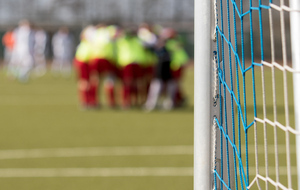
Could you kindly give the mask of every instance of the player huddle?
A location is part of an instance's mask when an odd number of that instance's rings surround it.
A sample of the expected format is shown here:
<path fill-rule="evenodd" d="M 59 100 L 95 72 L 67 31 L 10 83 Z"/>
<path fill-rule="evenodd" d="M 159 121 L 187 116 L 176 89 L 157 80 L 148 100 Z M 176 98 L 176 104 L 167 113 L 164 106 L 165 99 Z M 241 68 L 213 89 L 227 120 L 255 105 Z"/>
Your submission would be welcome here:
<path fill-rule="evenodd" d="M 152 110 L 156 108 L 160 99 L 163 96 L 161 107 L 168 110 L 180 106 L 185 100 L 180 87 L 180 83 L 183 67 L 189 58 L 181 43 L 175 31 L 170 28 L 164 28 L 152 27 L 146 24 L 142 24 L 139 28 L 123 28 L 112 25 L 99 24 L 95 26 L 90 25 L 83 30 L 80 37 L 80 42 L 76 50 L 74 62 L 78 78 L 78 90 L 80 99 L 80 103 L 83 108 L 98 108 L 101 104 L 99 99 L 100 85 L 103 80 L 104 92 L 110 107 L 116 107 L 118 103 L 122 108 L 127 109 L 132 107 L 141 106 L 147 110 Z M 116 101 L 116 80 L 120 80 L 122 85 L 121 92 L 121 103 Z"/>

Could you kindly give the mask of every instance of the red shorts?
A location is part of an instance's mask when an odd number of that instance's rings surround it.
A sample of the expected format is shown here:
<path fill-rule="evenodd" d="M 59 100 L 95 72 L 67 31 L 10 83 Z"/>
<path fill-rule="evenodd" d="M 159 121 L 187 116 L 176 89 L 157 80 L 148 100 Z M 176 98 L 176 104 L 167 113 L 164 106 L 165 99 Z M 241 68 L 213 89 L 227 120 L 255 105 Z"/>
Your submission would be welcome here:
<path fill-rule="evenodd" d="M 111 62 L 106 59 L 95 59 L 90 62 L 90 66 L 91 72 L 96 71 L 100 74 L 105 73 L 114 73 L 116 72 L 116 68 L 115 67 Z"/>
<path fill-rule="evenodd" d="M 146 76 L 152 76 L 154 71 L 154 70 L 153 66 L 146 66 L 148 67 L 143 67 L 143 75 Z"/>
<path fill-rule="evenodd" d="M 74 65 L 77 71 L 78 78 L 80 79 L 89 80 L 90 72 L 89 64 L 88 64 L 84 62 L 79 61 L 76 59 L 74 59 Z"/>
<path fill-rule="evenodd" d="M 142 77 L 143 75 L 143 69 L 140 67 L 141 66 L 135 63 L 131 63 L 133 64 L 130 64 L 122 68 L 122 78 L 125 80 L 129 80 L 138 79 Z"/>
<path fill-rule="evenodd" d="M 177 80 L 181 79 L 182 73 L 183 68 L 181 66 L 180 68 L 176 70 L 172 70 L 172 75 L 173 79 L 177 79 Z"/>

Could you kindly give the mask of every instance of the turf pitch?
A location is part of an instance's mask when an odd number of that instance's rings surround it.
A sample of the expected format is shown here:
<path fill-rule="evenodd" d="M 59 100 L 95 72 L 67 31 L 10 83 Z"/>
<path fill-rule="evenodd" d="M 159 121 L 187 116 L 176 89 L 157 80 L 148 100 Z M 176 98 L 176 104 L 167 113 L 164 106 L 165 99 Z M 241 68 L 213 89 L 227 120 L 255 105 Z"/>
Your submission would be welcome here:
<path fill-rule="evenodd" d="M 32 78 L 28 83 L 24 84 L 8 79 L 3 69 L 0 72 L 0 113 L 1 121 L 0 146 L 0 183 L 2 189 L 20 189 L 24 190 L 41 189 L 69 190 L 83 189 L 136 190 L 171 189 L 175 190 L 192 189 L 193 185 L 192 169 L 193 163 L 192 147 L 193 143 L 193 70 L 188 68 L 183 85 L 189 100 L 188 107 L 170 112 L 156 111 L 147 114 L 139 109 L 127 110 L 110 110 L 104 106 L 103 109 L 92 111 L 83 111 L 79 109 L 77 100 L 76 81 L 74 75 L 69 79 L 54 77 L 48 73 L 40 78 Z M 115 154 L 120 151 L 125 153 Z M 64 152 L 62 156 L 59 152 Z"/>
<path fill-rule="evenodd" d="M 192 68 L 188 68 L 183 82 L 183 86 L 188 98 L 188 103 L 187 107 L 170 112 L 158 111 L 147 113 L 139 109 L 133 109 L 128 111 L 120 110 L 111 110 L 105 107 L 99 110 L 91 111 L 81 111 L 78 106 L 75 77 L 68 79 L 53 77 L 50 73 L 40 78 L 32 78 L 29 83 L 24 84 L 8 79 L 5 75 L 4 70 L 0 70 L 0 115 L 1 121 L 0 146 L 0 184 L 3 189 L 100 189 L 120 189 L 125 190 L 146 189 L 169 189 L 180 190 L 193 188 L 193 84 L 194 72 Z M 280 181 L 283 185 L 287 186 L 285 135 L 282 130 L 278 130 Z M 276 72 L 278 121 L 285 124 L 283 100 L 283 77 L 281 72 Z M 274 161 L 274 127 L 267 125 L 267 133 L 269 152 L 269 176 L 275 180 Z M 254 146 L 254 135 L 252 126 L 249 130 L 249 148 L 250 182 L 253 178 L 255 173 Z M 258 124 L 258 155 L 260 170 L 260 174 L 264 175 L 263 133 L 264 133 L 262 124 Z M 255 71 L 256 80 L 258 116 L 262 118 L 261 76 L 259 67 Z M 293 177 L 293 187 L 297 187 L 295 168 L 295 138 L 291 135 L 290 139 L 291 147 L 291 161 Z M 247 98 L 249 121 L 253 120 L 252 91 L 252 84 L 247 86 Z M 271 85 L 266 85 L 267 101 L 267 116 L 273 121 L 271 95 L 272 90 Z M 293 127 L 293 100 L 292 93 L 289 89 L 290 116 L 291 123 Z M 271 84 L 271 69 L 265 69 L 265 76 L 266 84 Z M 247 75 L 247 84 L 251 82 L 251 75 Z M 260 186 L 265 190 L 265 183 L 261 181 Z M 291 81 L 291 75 L 288 75 L 288 81 Z M 269 188 L 273 187 L 270 183 Z"/>

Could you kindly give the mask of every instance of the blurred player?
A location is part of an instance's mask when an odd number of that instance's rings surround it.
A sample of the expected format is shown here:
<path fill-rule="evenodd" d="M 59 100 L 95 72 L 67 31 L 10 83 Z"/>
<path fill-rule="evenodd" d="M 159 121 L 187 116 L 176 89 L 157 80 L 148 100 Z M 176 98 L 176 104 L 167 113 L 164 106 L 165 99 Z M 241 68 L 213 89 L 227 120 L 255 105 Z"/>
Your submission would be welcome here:
<path fill-rule="evenodd" d="M 108 100 L 109 107 L 115 107 L 116 105 L 114 89 L 115 85 L 116 69 L 114 62 L 114 51 L 112 42 L 114 34 L 113 25 L 108 27 L 104 25 L 99 25 L 96 29 L 93 38 L 93 51 L 92 58 L 90 64 L 90 92 L 91 100 L 95 105 L 99 105 L 98 95 L 99 91 L 100 79 L 104 79 L 104 88 L 106 96 Z"/>
<path fill-rule="evenodd" d="M 142 103 L 147 97 L 147 96 L 151 80 L 152 80 L 153 74 L 154 65 L 156 64 L 157 60 L 157 58 L 154 52 L 155 46 L 157 42 L 157 36 L 151 31 L 151 27 L 146 23 L 144 23 L 140 25 L 138 32 L 138 36 L 142 43 L 144 47 L 144 57 L 141 65 L 142 71 L 142 76 L 143 78 L 141 82 L 142 82 L 140 89 L 141 89 L 140 96 L 142 96 Z"/>
<path fill-rule="evenodd" d="M 9 29 L 4 35 L 2 39 L 2 43 L 5 49 L 4 50 L 4 57 L 5 65 L 7 65 L 10 61 L 12 54 L 14 46 L 15 40 L 13 34 L 13 30 Z"/>
<path fill-rule="evenodd" d="M 166 47 L 169 52 L 170 52 L 171 58 L 171 65 L 172 75 L 177 84 L 176 96 L 175 97 L 175 106 L 178 107 L 182 106 L 185 103 L 186 99 L 184 96 L 182 89 L 180 86 L 182 79 L 184 68 L 189 59 L 188 55 L 184 49 L 182 43 L 177 34 L 175 30 L 171 28 L 166 28 L 162 30 L 162 37 L 167 40 L 166 41 Z"/>
<path fill-rule="evenodd" d="M 27 20 L 24 20 L 20 21 L 19 26 L 14 30 L 13 34 L 15 41 L 14 47 L 11 60 L 8 67 L 8 72 L 18 79 L 22 82 L 27 82 L 30 72 L 33 67 L 34 63 L 33 57 L 34 37 L 34 33 L 32 29 L 31 28 L 30 24 Z"/>
<path fill-rule="evenodd" d="M 98 106 L 93 104 L 95 103 L 91 101 L 90 94 L 90 68 L 89 63 L 91 59 L 92 53 L 92 37 L 94 33 L 94 27 L 92 26 L 88 26 L 82 31 L 81 35 L 81 39 L 80 43 L 77 48 L 74 60 L 74 65 L 76 69 L 77 73 L 78 81 L 78 91 L 80 100 L 80 104 L 83 109 L 94 108 Z"/>
<path fill-rule="evenodd" d="M 141 42 L 138 38 L 133 30 L 128 31 L 124 32 L 122 37 L 117 40 L 118 64 L 121 70 L 122 79 L 123 85 L 123 92 L 122 96 L 123 102 L 123 108 L 127 109 L 132 106 L 139 105 L 140 103 L 138 99 L 138 83 L 142 76 L 141 62 L 143 61 L 144 51 L 143 46 Z"/>
<path fill-rule="evenodd" d="M 47 35 L 45 31 L 42 28 L 38 27 L 35 29 L 34 36 L 34 51 L 33 53 L 35 66 L 34 70 L 36 75 L 39 76 L 43 76 L 46 72 L 46 60 L 45 55 L 47 39 Z"/>
<path fill-rule="evenodd" d="M 171 56 L 169 52 L 166 47 L 166 43 L 164 38 L 160 38 L 157 44 L 155 51 L 158 58 L 158 61 L 155 67 L 154 75 L 154 79 L 151 82 L 149 91 L 146 103 L 145 104 L 145 109 L 149 111 L 150 111 L 156 108 L 159 98 L 162 94 L 163 89 L 166 88 L 166 96 L 163 102 L 162 107 L 163 109 L 168 110 L 172 109 L 174 107 L 174 103 L 175 93 L 177 88 L 177 84 L 173 78 L 170 66 L 171 68 Z"/>
<path fill-rule="evenodd" d="M 71 74 L 71 66 L 74 48 L 74 45 L 73 38 L 70 33 L 68 28 L 66 27 L 61 27 L 54 35 L 52 39 L 53 56 L 53 60 L 51 68 L 51 72 L 56 76 L 59 73 L 63 75 L 65 77 L 69 77 Z"/>

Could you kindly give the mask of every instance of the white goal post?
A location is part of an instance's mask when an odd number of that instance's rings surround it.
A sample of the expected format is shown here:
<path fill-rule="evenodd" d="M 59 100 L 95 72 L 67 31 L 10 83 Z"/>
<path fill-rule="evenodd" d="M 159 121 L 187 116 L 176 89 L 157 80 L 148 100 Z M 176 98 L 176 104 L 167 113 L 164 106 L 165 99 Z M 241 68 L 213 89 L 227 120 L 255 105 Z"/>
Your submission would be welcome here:
<path fill-rule="evenodd" d="M 211 104 L 210 106 L 211 98 L 211 74 L 210 76 L 212 59 L 211 46 L 211 0 L 195 0 L 195 62 L 194 66 L 195 70 L 194 80 L 195 80 L 194 86 L 195 96 L 194 105 L 195 103 L 194 114 L 194 123 L 195 127 L 194 132 L 194 149 L 195 147 L 194 156 L 194 189 L 197 190 L 211 189 L 212 185 L 211 147 L 211 129 L 210 127 L 212 123 L 211 116 Z"/>

